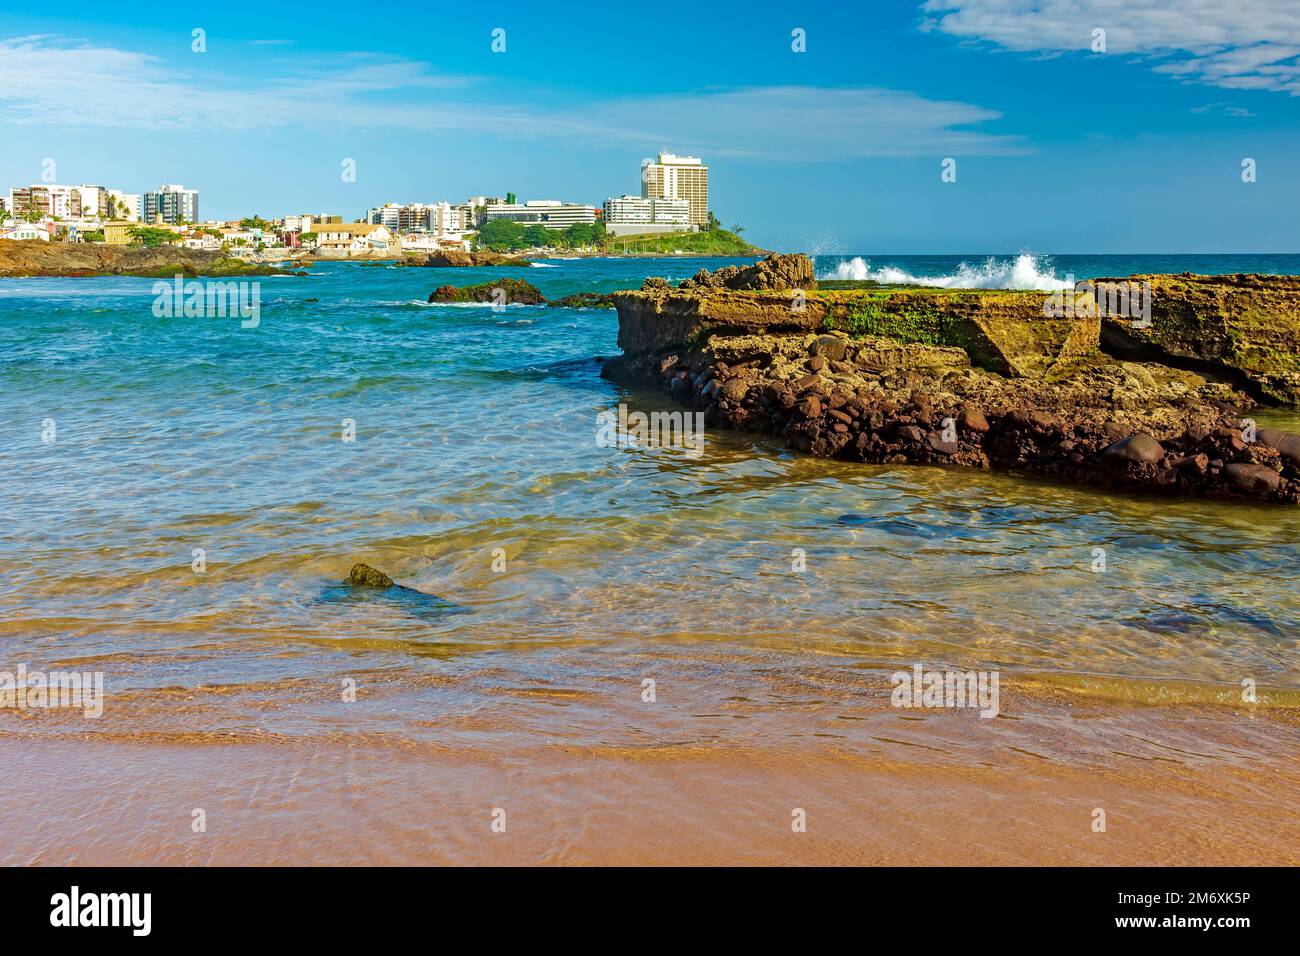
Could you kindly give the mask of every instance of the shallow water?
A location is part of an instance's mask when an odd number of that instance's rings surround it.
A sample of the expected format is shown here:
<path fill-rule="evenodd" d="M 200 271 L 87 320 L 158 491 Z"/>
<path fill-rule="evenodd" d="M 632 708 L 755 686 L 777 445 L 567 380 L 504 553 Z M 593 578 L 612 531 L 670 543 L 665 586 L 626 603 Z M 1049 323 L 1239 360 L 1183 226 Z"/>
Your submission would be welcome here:
<path fill-rule="evenodd" d="M 633 410 L 672 409 L 663 396 L 628 391 L 599 378 L 596 356 L 617 354 L 612 311 L 426 305 L 432 288 L 498 278 L 503 270 L 390 269 L 343 264 L 314 266 L 312 277 L 263 279 L 261 325 L 244 330 L 236 319 L 155 319 L 149 279 L 0 280 L 0 379 L 9 400 L 0 457 L 5 483 L 0 561 L 0 664 L 103 671 L 109 700 L 102 721 L 0 713 L 0 734 L 206 743 L 250 736 L 263 741 L 343 736 L 518 757 L 534 746 L 671 747 L 841 736 L 851 745 L 904 751 L 927 743 L 877 726 L 907 716 L 852 713 L 889 700 L 888 671 L 913 664 L 1000 669 L 1006 678 L 1137 705 L 1234 703 L 1244 678 L 1259 682 L 1261 708 L 1293 708 L 1300 699 L 1300 511 L 1251 505 L 1114 496 L 1010 475 L 911 467 L 864 467 L 797 457 L 776 441 L 711 430 L 699 458 L 675 448 L 599 448 L 596 415 L 625 401 Z M 570 260 L 516 272 L 550 296 L 635 286 L 648 273 L 680 278 L 720 261 Z M 1001 743 L 1077 769 L 1112 751 L 1051 745 L 1061 713 L 1029 709 Z M 360 559 L 425 595 L 352 593 L 338 584 Z M 634 715 L 645 678 L 691 705 Z M 965 737 L 939 749 L 979 764 L 991 744 Z M 1213 759 L 1259 760 L 1273 743 L 1231 748 Z M 364 689 L 357 704 L 342 704 L 338 687 L 352 678 Z M 1296 426 L 1296 417 L 1273 412 L 1260 419 Z M 56 441 L 42 442 L 44 420 L 55 420 Z M 195 548 L 205 552 L 206 571 L 191 570 Z M 1106 571 L 1093 572 L 1096 547 L 1105 549 Z M 345 419 L 355 422 L 356 441 L 341 441 Z"/>

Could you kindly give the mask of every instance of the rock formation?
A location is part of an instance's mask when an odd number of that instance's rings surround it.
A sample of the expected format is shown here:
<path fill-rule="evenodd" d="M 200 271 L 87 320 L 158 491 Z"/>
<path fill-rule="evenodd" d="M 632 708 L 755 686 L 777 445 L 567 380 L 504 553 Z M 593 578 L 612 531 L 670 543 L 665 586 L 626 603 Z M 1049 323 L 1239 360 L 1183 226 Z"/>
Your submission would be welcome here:
<path fill-rule="evenodd" d="M 622 356 L 607 363 L 603 375 L 658 387 L 701 412 L 709 424 L 781 435 L 797 448 L 815 455 L 873 463 L 913 462 L 1021 469 L 1070 481 L 1198 495 L 1239 496 L 1289 503 L 1300 501 L 1300 436 L 1252 427 L 1245 413 L 1255 402 L 1240 389 L 1254 382 L 1266 396 L 1285 398 L 1300 343 L 1293 344 L 1294 316 L 1255 341 L 1270 342 L 1267 362 L 1251 346 L 1248 295 L 1226 306 L 1224 289 L 1257 289 L 1271 316 L 1295 289 L 1291 302 L 1300 307 L 1300 280 L 1276 277 L 1152 277 L 1151 326 L 1132 338 L 1163 344 L 1135 357 L 1111 330 L 1125 319 L 1091 312 L 1052 316 L 1047 294 L 1039 292 L 875 288 L 822 290 L 807 286 L 771 287 L 811 276 L 811 262 L 805 267 L 782 264 L 746 277 L 732 267 L 696 277 L 675 289 L 661 280 L 648 280 L 640 291 L 615 293 Z M 1237 330 L 1196 346 L 1189 330 L 1198 328 Z M 733 287 L 758 281 L 757 290 Z"/>
<path fill-rule="evenodd" d="M 117 275 L 156 278 L 172 278 L 178 274 L 187 277 L 212 277 L 233 278 L 269 275 L 304 274 L 238 259 L 218 251 L 190 249 L 171 245 L 150 248 L 90 243 L 74 243 L 34 240 L 0 240 L 0 277 L 79 277 Z"/>
<path fill-rule="evenodd" d="M 540 291 L 526 281 L 517 279 L 499 279 L 499 280 L 463 287 L 445 285 L 436 289 L 428 298 L 428 303 L 446 303 L 473 302 L 509 304 L 545 304 L 547 300 Z"/>
<path fill-rule="evenodd" d="M 451 267 L 492 267 L 496 266 L 527 267 L 531 265 L 531 261 L 515 256 L 510 256 L 489 251 L 468 252 L 459 250 L 446 250 L 427 254 L 409 255 L 403 260 L 403 265 L 414 267 L 446 268 Z"/>

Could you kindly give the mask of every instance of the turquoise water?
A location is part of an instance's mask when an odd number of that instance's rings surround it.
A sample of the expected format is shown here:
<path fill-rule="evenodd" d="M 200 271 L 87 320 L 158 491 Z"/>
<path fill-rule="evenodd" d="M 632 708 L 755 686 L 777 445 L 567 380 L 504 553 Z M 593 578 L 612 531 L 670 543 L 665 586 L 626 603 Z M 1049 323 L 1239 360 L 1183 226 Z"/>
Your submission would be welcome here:
<path fill-rule="evenodd" d="M 467 667 L 499 667 L 503 679 L 580 685 L 626 671 L 630 659 L 687 660 L 726 683 L 746 668 L 796 667 L 810 659 L 850 667 L 919 660 L 1131 681 L 1188 682 L 1233 689 L 1247 676 L 1273 688 L 1300 688 L 1295 652 L 1300 614 L 1300 513 L 1250 505 L 1117 497 L 1010 476 L 923 468 L 853 466 L 796 457 L 775 440 L 712 431 L 698 459 L 674 449 L 599 448 L 596 415 L 622 402 L 641 410 L 673 407 L 660 395 L 630 392 L 600 378 L 596 356 L 617 354 L 612 311 L 425 304 L 432 288 L 507 276 L 529 279 L 549 296 L 636 286 L 647 274 L 679 279 L 723 260 L 555 260 L 528 270 L 435 270 L 319 264 L 310 277 L 262 279 L 260 325 L 245 330 L 236 319 L 155 318 L 152 281 L 121 278 L 0 280 L 0 381 L 8 398 L 0 463 L 5 479 L 0 550 L 0 652 L 7 661 L 105 667 L 111 690 L 136 692 L 157 703 L 174 689 L 204 685 L 251 689 L 244 702 L 361 668 L 402 682 L 440 678 Z M 1201 259 L 1119 257 L 1089 262 L 1061 257 L 1045 269 L 1089 274 L 1208 267 Z M 335 587 L 359 559 L 430 597 L 354 596 Z M 246 718 L 233 704 L 211 703 L 205 713 L 156 719 L 225 726 Z M 895 257 L 886 264 L 922 275 L 951 275 L 958 261 Z M 320 714 L 291 706 L 256 718 L 286 732 Z M 1300 270 L 1300 261 L 1215 258 L 1227 268 Z M 1090 572 L 1094 547 L 1108 551 L 1107 573 Z M 406 715 L 385 712 L 374 720 L 406 727 Z M 807 571 L 792 571 L 793 549 L 806 552 Z M 355 423 L 355 442 L 342 441 L 345 419 Z M 194 549 L 204 551 L 205 571 L 192 570 Z M 41 440 L 51 418 L 56 440 Z"/>

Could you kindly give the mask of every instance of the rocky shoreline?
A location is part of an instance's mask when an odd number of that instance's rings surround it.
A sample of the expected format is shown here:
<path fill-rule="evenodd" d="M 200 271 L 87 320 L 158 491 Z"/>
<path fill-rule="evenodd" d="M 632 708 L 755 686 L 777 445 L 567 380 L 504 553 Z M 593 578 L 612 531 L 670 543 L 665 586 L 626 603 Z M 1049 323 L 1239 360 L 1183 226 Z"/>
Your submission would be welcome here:
<path fill-rule="evenodd" d="M 172 278 L 178 274 L 188 277 L 236 278 L 275 275 L 301 275 L 305 273 L 249 262 L 214 251 L 165 246 L 151 248 L 80 243 L 47 242 L 39 240 L 0 241 L 0 277 L 64 277 L 127 276 L 151 278 Z"/>
<path fill-rule="evenodd" d="M 506 255 L 488 251 L 476 251 L 447 250 L 424 254 L 407 254 L 395 264 L 407 267 L 449 268 L 456 267 L 531 267 L 533 260 L 518 256 Z"/>
<path fill-rule="evenodd" d="M 802 256 L 772 256 L 753 266 L 701 271 L 678 287 L 650 278 L 640 290 L 615 293 L 622 356 L 606 362 L 602 375 L 626 383 L 656 387 L 704 414 L 706 424 L 785 437 L 794 448 L 817 456 L 878 464 L 913 463 L 1021 470 L 1068 482 L 1176 494 L 1300 504 L 1300 435 L 1256 427 L 1248 416 L 1258 402 L 1300 406 L 1300 278 L 1269 276 L 1142 276 L 1124 280 L 1150 283 L 1150 316 L 1139 321 L 1082 307 L 1093 293 L 1068 297 L 1074 314 L 1052 315 L 1047 293 L 915 288 L 817 289 L 811 261 Z"/>

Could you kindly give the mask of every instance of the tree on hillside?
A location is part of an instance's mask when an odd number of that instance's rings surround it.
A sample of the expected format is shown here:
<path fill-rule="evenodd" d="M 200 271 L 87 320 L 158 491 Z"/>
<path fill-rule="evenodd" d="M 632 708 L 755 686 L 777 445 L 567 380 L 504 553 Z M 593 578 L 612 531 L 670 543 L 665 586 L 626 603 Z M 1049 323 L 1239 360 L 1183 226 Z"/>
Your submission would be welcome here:
<path fill-rule="evenodd" d="M 548 230 L 544 227 L 538 224 L 532 224 L 525 227 L 523 237 L 525 244 L 529 246 L 537 247 L 549 245 Z"/>

